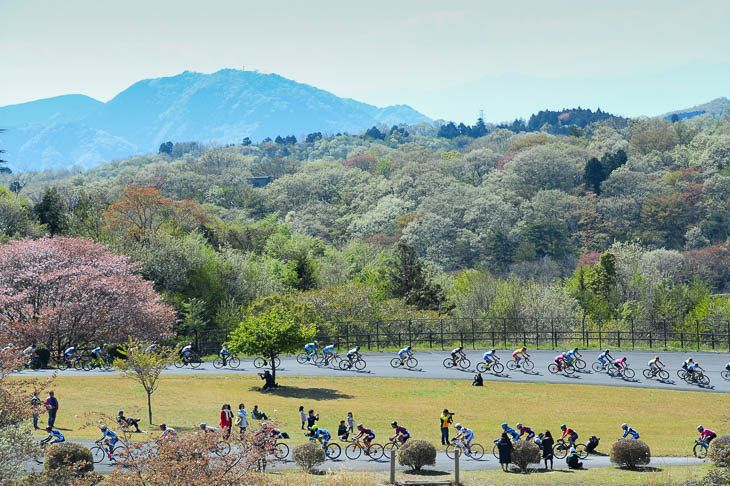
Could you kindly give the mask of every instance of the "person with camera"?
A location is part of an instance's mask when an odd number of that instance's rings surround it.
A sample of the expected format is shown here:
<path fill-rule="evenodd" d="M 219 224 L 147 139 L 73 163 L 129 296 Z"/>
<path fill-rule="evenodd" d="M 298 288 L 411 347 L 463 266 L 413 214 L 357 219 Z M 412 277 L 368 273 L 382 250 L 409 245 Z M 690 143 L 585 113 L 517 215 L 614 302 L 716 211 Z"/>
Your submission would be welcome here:
<path fill-rule="evenodd" d="M 449 412 L 448 409 L 444 409 L 440 417 L 441 431 L 441 441 L 444 446 L 449 445 L 449 427 L 453 422 L 453 415 L 455 414 Z"/>

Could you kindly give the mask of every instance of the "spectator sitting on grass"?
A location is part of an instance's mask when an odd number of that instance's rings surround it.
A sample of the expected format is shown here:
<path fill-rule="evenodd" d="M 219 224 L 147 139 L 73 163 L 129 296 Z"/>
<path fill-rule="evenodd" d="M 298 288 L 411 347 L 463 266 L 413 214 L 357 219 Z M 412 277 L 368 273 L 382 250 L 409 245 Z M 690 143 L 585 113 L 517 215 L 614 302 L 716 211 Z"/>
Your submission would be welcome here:
<path fill-rule="evenodd" d="M 345 422 L 345 420 L 341 420 L 338 429 L 337 433 L 338 437 L 341 441 L 347 441 L 348 437 L 349 437 L 348 428 Z"/>
<path fill-rule="evenodd" d="M 258 409 L 258 405 L 254 405 L 254 407 L 251 413 L 253 418 L 257 420 L 268 420 L 268 418 L 266 414 L 262 411 Z"/>
<path fill-rule="evenodd" d="M 136 432 L 141 432 L 138 426 L 139 419 L 130 418 L 124 417 L 124 411 L 120 410 L 117 417 L 117 422 L 122 428 L 124 430 L 130 427 L 134 427 Z"/>
<path fill-rule="evenodd" d="M 259 377 L 266 382 L 262 388 L 262 391 L 267 391 L 278 387 L 274 380 L 273 375 L 267 370 L 263 373 L 259 373 Z"/>

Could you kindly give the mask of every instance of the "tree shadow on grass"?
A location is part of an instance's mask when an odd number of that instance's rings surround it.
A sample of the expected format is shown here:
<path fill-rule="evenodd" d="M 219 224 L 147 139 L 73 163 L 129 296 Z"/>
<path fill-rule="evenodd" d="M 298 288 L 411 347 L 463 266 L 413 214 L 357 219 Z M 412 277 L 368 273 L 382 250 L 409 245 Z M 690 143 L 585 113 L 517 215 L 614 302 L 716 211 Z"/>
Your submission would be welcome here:
<path fill-rule="evenodd" d="M 568 469 L 556 469 L 534 468 L 528 468 L 527 474 L 546 473 L 565 473 L 572 474 L 576 471 Z M 519 474 L 523 474 L 519 469 L 512 465 L 511 466 L 509 472 Z"/>
<path fill-rule="evenodd" d="M 427 477 L 448 476 L 452 474 L 452 473 L 444 471 L 436 470 L 423 469 L 418 471 L 414 470 L 403 471 L 403 474 L 416 476 Z"/>
<path fill-rule="evenodd" d="M 622 466 L 616 468 L 619 469 L 632 472 L 649 472 L 651 473 L 660 472 L 664 470 L 661 468 L 650 466 L 640 466 L 633 468 Z"/>
<path fill-rule="evenodd" d="M 269 394 L 281 397 L 313 400 L 318 401 L 338 399 L 350 399 L 355 398 L 352 396 L 333 389 L 323 388 L 302 388 L 290 386 L 281 386 L 263 393 L 260 387 L 249 387 L 250 392 L 258 392 L 264 394 Z"/>

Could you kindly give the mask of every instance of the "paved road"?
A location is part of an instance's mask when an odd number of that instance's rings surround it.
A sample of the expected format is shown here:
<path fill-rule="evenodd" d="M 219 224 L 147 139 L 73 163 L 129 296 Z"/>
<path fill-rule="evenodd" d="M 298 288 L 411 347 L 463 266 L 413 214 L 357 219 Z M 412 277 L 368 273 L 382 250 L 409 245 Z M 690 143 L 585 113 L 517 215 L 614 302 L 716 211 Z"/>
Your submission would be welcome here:
<path fill-rule="evenodd" d="M 587 364 L 586 369 L 571 376 L 553 375 L 547 371 L 547 365 L 552 362 L 558 352 L 549 350 L 539 350 L 530 352 L 536 368 L 531 372 L 505 370 L 501 375 L 483 374 L 484 381 L 509 382 L 533 382 L 619 386 L 663 389 L 723 392 L 730 392 L 730 381 L 723 380 L 719 373 L 730 360 L 728 353 L 696 353 L 662 352 L 658 353 L 667 366 L 671 376 L 666 382 L 645 379 L 641 372 L 647 367 L 647 363 L 658 352 L 635 351 L 614 352 L 614 357 L 625 356 L 637 375 L 631 380 L 611 377 L 604 373 L 596 373 L 589 370 L 598 353 L 594 351 L 586 351 L 583 356 Z M 466 351 L 473 365 L 467 370 L 446 369 L 442 363 L 449 352 L 428 352 L 416 352 L 415 357 L 420 361 L 416 370 L 394 369 L 389 364 L 395 353 L 364 353 L 368 368 L 362 371 L 344 371 L 330 367 L 298 364 L 294 357 L 284 357 L 277 375 L 340 376 L 383 377 L 404 377 L 430 379 L 457 379 L 472 380 L 476 367 L 484 351 Z M 688 384 L 678 379 L 676 371 L 689 355 L 703 366 L 712 381 L 707 388 Z M 238 370 L 217 370 L 209 361 L 197 369 L 186 368 L 170 368 L 164 372 L 170 374 L 251 374 L 261 371 L 254 368 L 251 360 L 244 359 Z M 98 376 L 119 373 L 115 371 L 84 371 L 69 370 L 60 372 L 59 376 Z M 53 370 L 23 371 L 22 375 L 49 376 Z M 497 351 L 505 363 L 510 353 L 506 351 Z"/>
<path fill-rule="evenodd" d="M 377 461 L 362 457 L 357 460 L 350 460 L 344 457 L 344 451 L 338 460 L 329 460 L 319 468 L 323 470 L 372 471 L 388 471 L 390 466 L 389 458 L 385 457 Z M 500 467 L 497 459 L 492 454 L 485 454 L 484 458 L 480 460 L 467 459 L 462 456 L 460 463 L 460 470 L 477 470 L 496 469 Z M 702 460 L 692 457 L 652 457 L 651 466 L 681 466 L 702 464 Z M 433 468 L 437 470 L 450 471 L 454 470 L 454 460 L 447 457 L 444 452 L 438 452 L 436 462 Z M 608 456 L 590 456 L 583 461 L 585 468 L 594 468 L 611 466 Z M 108 473 L 112 471 L 114 466 L 110 461 L 106 460 L 94 466 L 97 473 Z M 271 469 L 297 469 L 296 463 L 291 462 L 291 453 L 283 463 L 275 463 Z M 30 461 L 25 468 L 29 471 L 40 471 L 43 467 L 34 461 Z M 565 461 L 555 459 L 555 467 L 559 469 L 567 468 Z M 94 445 L 94 441 L 86 440 L 75 441 L 90 447 Z M 406 467 L 400 466 L 396 463 L 396 469 L 406 471 Z"/>

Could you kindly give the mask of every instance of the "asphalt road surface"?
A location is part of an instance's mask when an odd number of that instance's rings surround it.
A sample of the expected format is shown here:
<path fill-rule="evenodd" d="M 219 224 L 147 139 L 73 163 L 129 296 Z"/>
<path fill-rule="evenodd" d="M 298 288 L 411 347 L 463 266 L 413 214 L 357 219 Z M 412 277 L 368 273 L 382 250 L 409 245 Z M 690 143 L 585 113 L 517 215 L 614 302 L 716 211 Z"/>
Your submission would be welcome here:
<path fill-rule="evenodd" d="M 376 461 L 362 456 L 356 460 L 346 459 L 343 452 L 338 460 L 327 460 L 319 469 L 324 470 L 371 471 L 388 471 L 390 467 L 390 459 L 386 456 Z M 500 468 L 498 460 L 490 453 L 486 453 L 480 461 L 462 457 L 460 459 L 460 470 L 483 470 Z M 692 457 L 651 457 L 651 466 L 655 467 L 668 466 L 681 466 L 702 464 L 702 460 Z M 595 468 L 612 466 L 607 455 L 592 455 L 583 460 L 584 468 Z M 454 467 L 454 460 L 448 458 L 444 452 L 438 452 L 434 469 L 444 471 L 452 471 Z M 292 461 L 290 452 L 289 456 L 282 462 L 275 462 L 269 470 L 286 469 L 297 469 L 296 464 Z M 106 459 L 102 462 L 95 465 L 95 471 L 101 473 L 110 473 L 116 465 Z M 38 472 L 42 470 L 42 466 L 33 461 L 29 461 L 26 466 L 27 472 L 34 471 Z M 555 469 L 568 469 L 565 460 L 554 459 Z M 90 440 L 73 441 L 90 447 L 94 446 L 94 442 Z M 407 468 L 396 463 L 396 469 L 405 471 Z"/>
<path fill-rule="evenodd" d="M 635 372 L 635 377 L 631 379 L 610 376 L 604 372 L 591 371 L 591 364 L 596 361 L 597 351 L 584 351 L 583 358 L 588 366 L 569 377 L 562 374 L 554 375 L 548 372 L 547 367 L 559 352 L 550 350 L 537 350 L 530 353 L 535 366 L 532 371 L 505 369 L 501 374 L 483 373 L 484 382 L 530 382 L 622 386 L 630 387 L 717 392 L 730 392 L 730 382 L 723 379 L 720 374 L 730 359 L 730 353 L 720 353 L 624 351 L 611 353 L 616 358 L 626 356 L 630 366 Z M 455 379 L 472 380 L 484 351 L 467 350 L 467 355 L 472 365 L 467 369 L 445 369 L 442 361 L 449 356 L 449 352 L 442 351 L 414 352 L 419 364 L 415 369 L 393 368 L 389 363 L 396 353 L 363 353 L 368 366 L 362 371 L 351 370 L 297 363 L 294 357 L 281 357 L 281 368 L 277 369 L 277 375 L 386 377 L 434 379 Z M 186 367 L 180 369 L 172 367 L 164 372 L 168 374 L 226 374 L 230 373 L 251 374 L 263 371 L 253 367 L 251 359 L 242 359 L 241 365 L 235 370 L 214 368 L 211 362 L 207 362 L 197 369 Z M 687 357 L 693 357 L 705 370 L 711 381 L 709 387 L 689 384 L 679 379 L 676 372 Z M 641 372 L 648 367 L 647 362 L 658 354 L 670 375 L 668 380 L 646 379 Z M 59 372 L 59 376 L 98 376 L 119 373 L 115 371 L 85 371 L 68 370 Z M 54 370 L 25 371 L 21 374 L 28 376 L 49 376 Z M 510 352 L 497 350 L 497 354 L 505 365 L 510 358 Z"/>

